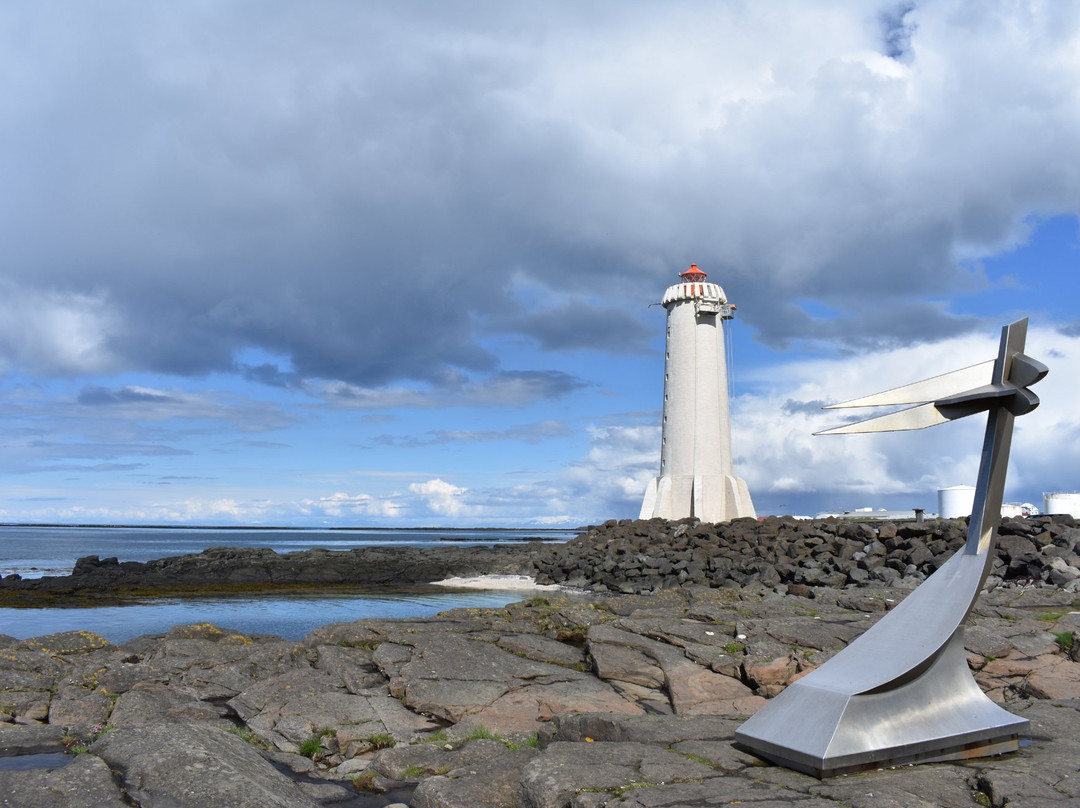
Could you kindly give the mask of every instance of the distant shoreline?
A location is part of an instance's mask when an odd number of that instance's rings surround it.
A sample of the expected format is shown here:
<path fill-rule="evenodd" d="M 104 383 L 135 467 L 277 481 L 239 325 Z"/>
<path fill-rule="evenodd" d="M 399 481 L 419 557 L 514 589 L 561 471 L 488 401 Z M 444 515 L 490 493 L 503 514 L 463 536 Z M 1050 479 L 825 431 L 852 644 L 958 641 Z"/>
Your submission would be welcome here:
<path fill-rule="evenodd" d="M 234 525 L 118 524 L 78 523 L 14 523 L 0 522 L 0 527 L 35 528 L 88 528 L 113 529 L 193 530 L 237 531 L 252 530 L 279 531 L 337 531 L 424 532 L 454 531 L 493 532 L 528 532 L 532 531 L 553 532 L 579 532 L 586 528 L 581 526 L 556 527 L 548 526 L 505 527 L 491 526 L 475 526 L 471 527 L 453 526 L 392 527 L 382 526 L 292 526 L 270 525 Z"/>

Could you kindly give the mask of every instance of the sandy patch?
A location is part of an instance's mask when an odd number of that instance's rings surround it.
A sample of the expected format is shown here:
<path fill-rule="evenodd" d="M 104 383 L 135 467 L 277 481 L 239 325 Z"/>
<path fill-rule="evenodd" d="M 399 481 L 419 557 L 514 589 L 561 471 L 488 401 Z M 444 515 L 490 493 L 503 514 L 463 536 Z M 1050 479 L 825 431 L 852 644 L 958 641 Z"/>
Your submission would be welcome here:
<path fill-rule="evenodd" d="M 432 582 L 432 585 L 468 589 L 530 591 L 555 591 L 560 589 L 560 585 L 538 585 L 532 577 L 521 575 L 485 575 L 473 577 L 454 577 Z"/>

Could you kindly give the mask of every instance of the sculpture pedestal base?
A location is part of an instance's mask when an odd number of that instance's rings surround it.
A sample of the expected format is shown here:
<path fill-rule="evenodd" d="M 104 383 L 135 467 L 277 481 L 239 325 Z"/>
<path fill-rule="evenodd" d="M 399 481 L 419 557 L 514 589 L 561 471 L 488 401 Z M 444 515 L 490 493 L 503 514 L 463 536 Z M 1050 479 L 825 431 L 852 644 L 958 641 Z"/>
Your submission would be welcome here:
<path fill-rule="evenodd" d="M 821 778 L 873 768 L 991 756 L 1017 750 L 1020 736 L 1027 733 L 1029 723 L 997 706 L 980 690 L 967 667 L 961 626 L 928 667 L 909 681 L 862 693 L 847 693 L 835 687 L 835 680 L 816 687 L 811 674 L 793 683 L 735 732 L 738 745 L 772 762 Z"/>

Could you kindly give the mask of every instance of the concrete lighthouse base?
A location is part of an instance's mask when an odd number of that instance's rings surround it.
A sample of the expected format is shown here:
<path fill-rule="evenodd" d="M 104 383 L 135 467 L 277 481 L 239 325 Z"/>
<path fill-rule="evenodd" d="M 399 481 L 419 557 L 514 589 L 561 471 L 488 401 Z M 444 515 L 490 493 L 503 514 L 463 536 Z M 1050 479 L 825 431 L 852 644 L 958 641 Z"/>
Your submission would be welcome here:
<path fill-rule="evenodd" d="M 731 475 L 708 475 L 702 476 L 680 475 L 653 478 L 649 483 L 639 515 L 641 519 L 655 518 L 678 519 L 690 515 L 704 522 L 722 522 L 743 517 L 757 518 L 747 485 L 741 478 Z M 690 511 L 688 515 L 686 503 L 690 503 Z"/>

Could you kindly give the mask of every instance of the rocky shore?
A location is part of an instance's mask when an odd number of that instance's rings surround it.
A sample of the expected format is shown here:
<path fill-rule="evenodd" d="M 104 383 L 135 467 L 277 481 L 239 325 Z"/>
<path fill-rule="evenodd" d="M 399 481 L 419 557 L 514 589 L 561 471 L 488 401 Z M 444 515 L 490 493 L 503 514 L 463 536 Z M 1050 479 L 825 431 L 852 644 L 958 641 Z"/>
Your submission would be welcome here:
<path fill-rule="evenodd" d="M 0 804 L 12 808 L 90 806 L 341 806 L 592 808 L 750 804 L 764 808 L 1052 805 L 1080 799 L 1080 674 L 1076 586 L 1048 583 L 1057 559 L 1074 570 L 1077 528 L 1062 519 L 1007 522 L 996 583 L 976 604 L 966 636 L 969 666 L 989 697 L 1032 722 L 1032 738 L 1019 752 L 997 758 L 874 771 L 821 781 L 764 763 L 731 744 L 736 726 L 794 678 L 824 662 L 906 596 L 940 553 L 917 562 L 918 546 L 944 540 L 950 525 L 868 525 L 768 522 L 713 526 L 687 523 L 617 522 L 594 528 L 567 545 L 531 548 L 530 562 L 539 576 L 591 586 L 600 591 L 530 598 L 502 609 L 456 610 L 423 620 L 370 620 L 324 626 L 295 643 L 206 625 L 184 626 L 115 646 L 91 633 L 68 633 L 27 640 L 0 636 L 0 757 Z M 12 770 L 2 764 L 37 762 L 47 767 Z M 750 552 L 752 531 L 765 531 Z"/>
<path fill-rule="evenodd" d="M 371 547 L 342 551 L 314 549 L 281 554 L 262 548 L 210 548 L 200 553 L 140 562 L 90 556 L 78 559 L 70 575 L 23 579 L 15 574 L 0 578 L 0 606 L 80 605 L 110 600 L 134 600 L 157 597 L 192 597 L 296 590 L 321 591 L 358 589 L 367 590 L 422 586 L 444 578 L 499 574 L 512 575 L 533 574 L 533 559 L 544 545 L 539 542 L 483 546 Z"/>
<path fill-rule="evenodd" d="M 423 587 L 439 579 L 493 574 L 533 576 L 538 584 L 557 584 L 599 593 L 642 594 L 678 586 L 739 587 L 758 582 L 770 586 L 841 588 L 874 585 L 910 588 L 918 585 L 964 544 L 966 520 L 941 520 L 902 523 L 769 517 L 715 524 L 686 520 L 614 520 L 591 528 L 564 544 L 528 543 L 472 546 L 372 547 L 343 551 L 316 549 L 280 554 L 265 548 L 212 548 L 196 554 L 139 562 L 92 556 L 79 559 L 70 575 L 23 579 L 13 574 L 0 579 L 0 606 L 77 605 L 108 600 L 281 592 L 291 590 L 374 590 L 398 587 Z M 1080 591 L 1080 529 L 1069 515 L 1003 520 L 996 545 L 997 556 L 986 588 L 1041 583 L 1074 592 Z"/>

